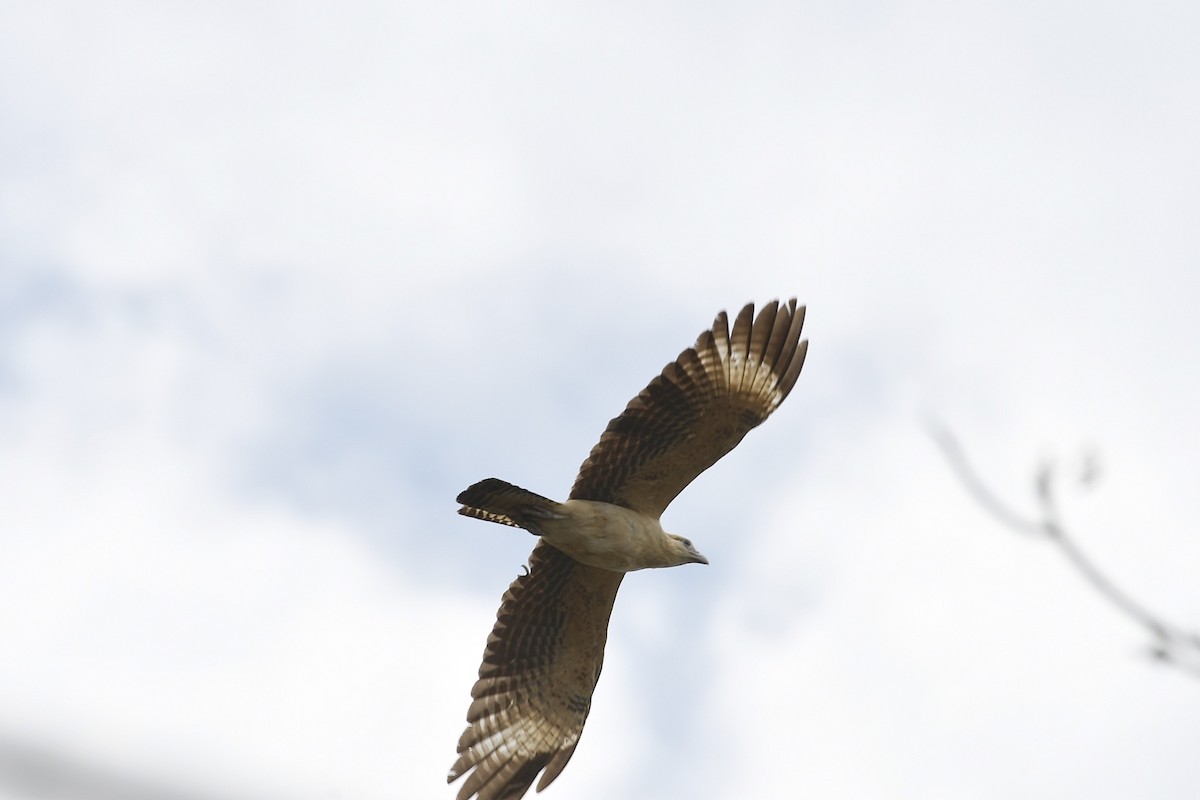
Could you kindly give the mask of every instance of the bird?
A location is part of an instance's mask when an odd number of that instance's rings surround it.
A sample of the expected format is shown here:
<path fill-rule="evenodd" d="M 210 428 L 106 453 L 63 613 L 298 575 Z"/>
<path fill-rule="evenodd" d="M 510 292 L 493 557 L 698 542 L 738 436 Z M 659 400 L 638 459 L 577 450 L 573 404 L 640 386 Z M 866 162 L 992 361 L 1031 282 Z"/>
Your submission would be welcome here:
<path fill-rule="evenodd" d="M 472 692 L 465 730 L 457 743 L 457 759 L 446 776 L 449 784 L 467 775 L 456 800 L 520 800 L 539 776 L 538 793 L 558 778 L 578 745 L 602 666 L 610 616 L 619 586 L 627 572 L 709 562 L 688 538 L 664 531 L 659 516 L 687 485 L 731 450 L 774 411 L 793 389 L 805 360 L 808 342 L 800 339 L 806 310 L 793 298 L 783 305 L 774 299 L 755 315 L 753 302 L 742 307 L 730 329 L 728 315 L 721 310 L 713 324 L 644 388 L 608 425 L 580 468 L 567 500 L 560 503 L 496 478 L 482 479 L 457 495 L 460 515 L 524 529 L 538 538 L 525 569 L 504 593 Z"/>

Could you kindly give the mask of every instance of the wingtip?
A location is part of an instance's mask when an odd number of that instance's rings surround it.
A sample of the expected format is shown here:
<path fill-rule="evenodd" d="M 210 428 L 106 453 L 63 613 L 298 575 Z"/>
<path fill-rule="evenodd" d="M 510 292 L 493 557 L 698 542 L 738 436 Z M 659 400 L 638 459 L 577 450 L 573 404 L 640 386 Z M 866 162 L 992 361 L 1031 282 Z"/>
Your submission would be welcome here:
<path fill-rule="evenodd" d="M 779 382 L 780 402 L 789 394 L 798 380 L 807 355 L 808 339 L 803 339 L 798 344 L 786 372 Z"/>

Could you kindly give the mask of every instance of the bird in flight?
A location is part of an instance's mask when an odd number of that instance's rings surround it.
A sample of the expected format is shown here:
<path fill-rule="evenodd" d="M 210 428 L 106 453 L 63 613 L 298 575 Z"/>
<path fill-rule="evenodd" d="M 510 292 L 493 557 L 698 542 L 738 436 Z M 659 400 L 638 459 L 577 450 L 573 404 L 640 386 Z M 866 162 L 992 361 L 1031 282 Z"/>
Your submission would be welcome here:
<path fill-rule="evenodd" d="M 730 328 L 725 312 L 613 419 L 581 467 L 567 501 L 559 503 L 492 477 L 479 482 L 459 494 L 460 514 L 520 528 L 540 537 L 530 556 L 528 569 L 505 592 L 485 653 L 448 783 L 469 773 L 456 800 L 519 800 L 541 772 L 539 793 L 562 772 L 578 744 L 601 670 L 611 609 L 625 572 L 709 561 L 686 538 L 663 531 L 659 519 L 665 508 L 688 484 L 737 445 L 749 430 L 761 424 L 787 396 L 800 374 L 808 344 L 800 339 L 805 310 L 794 298 L 782 305 L 772 300 L 755 317 L 753 304 L 745 305 Z"/>

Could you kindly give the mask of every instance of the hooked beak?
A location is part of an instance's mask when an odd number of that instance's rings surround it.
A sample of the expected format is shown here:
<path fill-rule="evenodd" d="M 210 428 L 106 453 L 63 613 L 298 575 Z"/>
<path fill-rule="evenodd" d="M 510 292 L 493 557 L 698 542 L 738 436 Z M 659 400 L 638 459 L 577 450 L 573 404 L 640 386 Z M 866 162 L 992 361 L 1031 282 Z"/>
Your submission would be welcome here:
<path fill-rule="evenodd" d="M 691 559 L 690 558 L 690 563 L 698 563 L 708 565 L 709 563 L 708 559 L 697 551 Z"/>

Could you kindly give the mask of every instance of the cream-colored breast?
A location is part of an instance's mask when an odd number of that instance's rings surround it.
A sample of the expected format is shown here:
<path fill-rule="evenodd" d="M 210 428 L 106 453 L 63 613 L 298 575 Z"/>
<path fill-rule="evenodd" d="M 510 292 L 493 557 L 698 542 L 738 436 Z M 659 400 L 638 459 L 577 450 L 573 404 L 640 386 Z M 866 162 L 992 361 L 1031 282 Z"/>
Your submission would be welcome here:
<path fill-rule="evenodd" d="M 568 500 L 559 507 L 567 514 L 560 519 L 540 521 L 539 526 L 544 539 L 576 560 L 595 567 L 620 572 L 627 572 L 645 568 L 665 566 L 669 563 L 669 541 L 657 519 L 621 506 L 591 500 Z"/>

